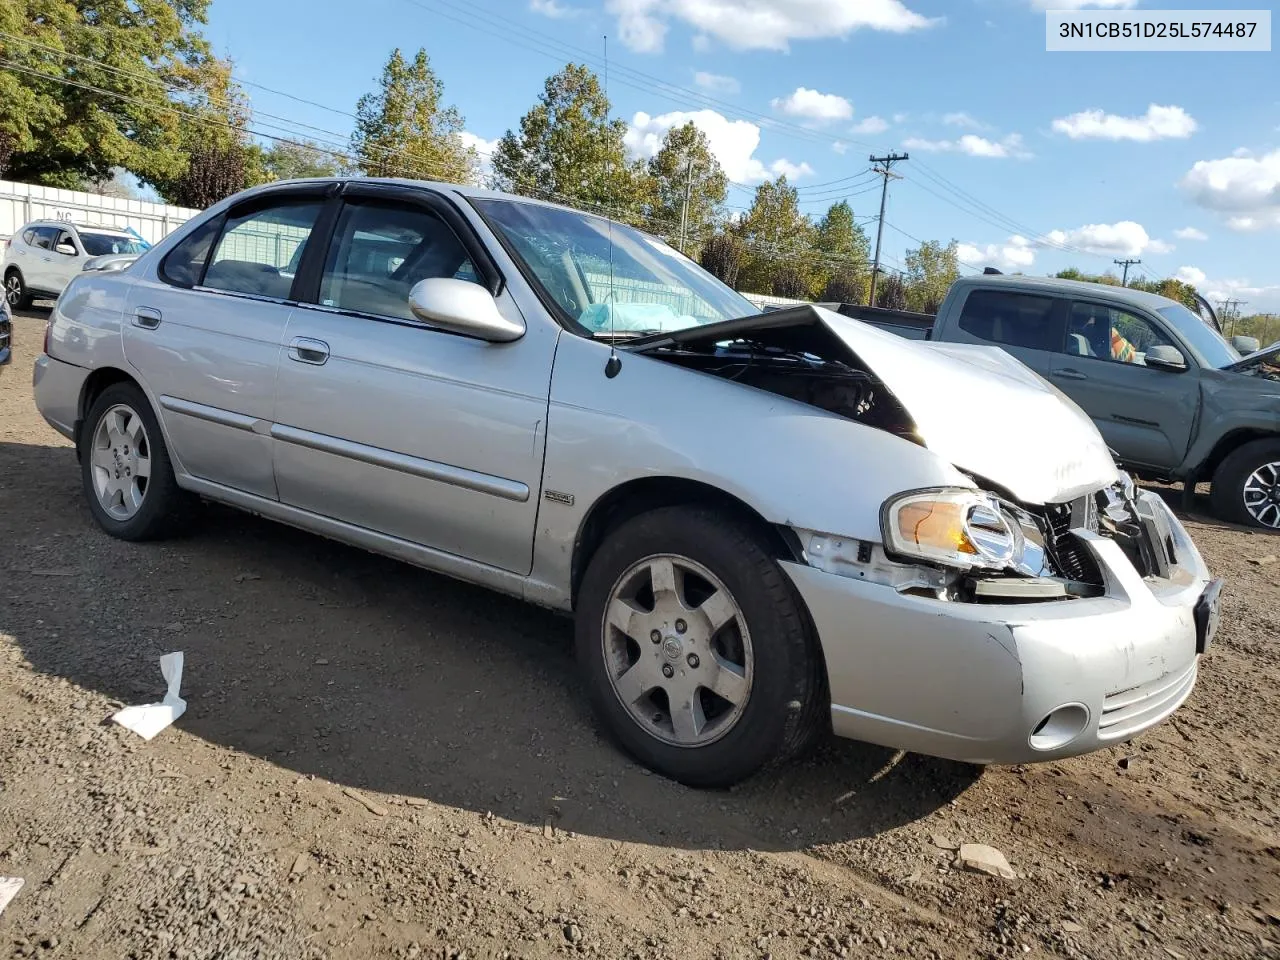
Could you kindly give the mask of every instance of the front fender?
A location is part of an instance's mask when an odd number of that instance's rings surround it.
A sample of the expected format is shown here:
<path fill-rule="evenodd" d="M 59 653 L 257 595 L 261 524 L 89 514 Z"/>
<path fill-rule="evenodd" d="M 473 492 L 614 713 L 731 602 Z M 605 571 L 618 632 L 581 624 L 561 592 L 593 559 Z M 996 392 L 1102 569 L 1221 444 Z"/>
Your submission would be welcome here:
<path fill-rule="evenodd" d="M 568 607 L 575 540 L 591 507 L 618 486 L 641 478 L 672 477 L 708 484 L 744 502 L 768 522 L 830 532 L 876 542 L 880 541 L 879 510 L 885 499 L 904 490 L 940 486 L 973 486 L 971 481 L 939 456 L 909 441 L 793 400 L 645 356 L 623 354 L 621 372 L 611 380 L 604 375 L 609 346 L 573 336 L 561 337 L 552 378 L 542 495 L 535 538 L 533 598 L 557 607 Z"/>
<path fill-rule="evenodd" d="M 1230 370 L 1208 371 L 1202 377 L 1201 386 L 1202 404 L 1201 421 L 1180 473 L 1184 476 L 1194 475 L 1211 456 L 1224 438 L 1236 433 L 1254 437 L 1260 434 L 1280 435 L 1280 384 L 1264 378 L 1247 376 Z"/>

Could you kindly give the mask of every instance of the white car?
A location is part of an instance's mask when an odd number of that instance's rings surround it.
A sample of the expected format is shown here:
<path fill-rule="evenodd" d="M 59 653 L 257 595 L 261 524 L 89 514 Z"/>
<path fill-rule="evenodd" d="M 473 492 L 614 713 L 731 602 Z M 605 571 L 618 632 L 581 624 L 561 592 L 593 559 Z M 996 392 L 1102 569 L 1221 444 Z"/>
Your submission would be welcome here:
<path fill-rule="evenodd" d="M 117 228 L 86 225 L 54 220 L 38 220 L 25 225 L 6 241 L 3 272 L 5 300 L 13 310 L 29 306 L 33 298 L 56 299 L 74 276 L 86 269 L 121 270 L 149 248 L 149 244 L 132 233 Z"/>

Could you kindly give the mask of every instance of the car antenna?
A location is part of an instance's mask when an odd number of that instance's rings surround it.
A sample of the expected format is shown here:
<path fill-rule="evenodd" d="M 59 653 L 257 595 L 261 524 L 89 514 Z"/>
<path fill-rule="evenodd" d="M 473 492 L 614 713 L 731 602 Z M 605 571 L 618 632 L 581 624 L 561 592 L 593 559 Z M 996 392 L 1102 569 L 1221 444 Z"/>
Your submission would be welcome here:
<path fill-rule="evenodd" d="M 608 306 L 610 321 L 610 355 L 605 368 L 606 377 L 613 380 L 621 370 L 622 363 L 616 349 L 616 319 L 614 291 L 613 260 L 612 218 L 606 218 L 608 237 L 609 265 L 609 302 Z M 607 35 L 603 35 L 604 68 L 604 92 L 606 104 L 608 104 L 608 66 Z M 612 182 L 612 160 L 610 155 L 607 182 Z"/>

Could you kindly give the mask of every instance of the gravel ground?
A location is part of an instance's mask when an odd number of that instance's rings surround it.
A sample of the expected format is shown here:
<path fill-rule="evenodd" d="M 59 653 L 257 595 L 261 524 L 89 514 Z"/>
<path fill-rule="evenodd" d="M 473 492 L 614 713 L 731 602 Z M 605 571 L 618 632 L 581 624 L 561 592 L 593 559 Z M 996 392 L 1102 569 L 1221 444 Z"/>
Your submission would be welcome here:
<path fill-rule="evenodd" d="M 1280 537 L 1227 528 L 1197 515 L 1188 524 L 1215 571 L 1228 578 L 1223 627 L 1191 700 L 1175 717 L 1134 742 L 1085 758 L 1030 767 L 977 768 L 845 742 L 829 742 L 803 761 L 726 792 L 695 792 L 641 770 L 599 736 L 575 683 L 569 622 L 486 592 L 260 520 L 211 507 L 201 530 L 185 541 L 131 546 L 99 533 L 82 500 L 73 450 L 37 416 L 29 380 L 45 317 L 38 309 L 16 319 L 16 362 L 0 375 L 0 870 L 27 883 L 0 917 L 0 956 L 100 958 L 540 957 L 573 954 L 611 958 L 970 957 L 1280 957 L 1280 767 L 1275 735 L 1280 693 L 1280 561 Z M 159 655 L 185 650 L 187 715 L 149 743 L 106 720 L 120 706 L 160 698 Z M 956 869 L 954 845 L 986 842 L 1005 853 L 1017 876 L 1006 880 Z"/>

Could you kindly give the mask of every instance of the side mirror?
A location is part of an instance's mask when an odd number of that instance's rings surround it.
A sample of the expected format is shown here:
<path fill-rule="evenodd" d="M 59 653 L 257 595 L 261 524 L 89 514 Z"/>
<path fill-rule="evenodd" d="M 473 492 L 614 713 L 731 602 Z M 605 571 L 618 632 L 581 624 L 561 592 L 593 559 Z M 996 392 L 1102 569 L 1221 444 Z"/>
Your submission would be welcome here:
<path fill-rule="evenodd" d="M 410 291 L 408 302 L 414 316 L 426 323 L 459 334 L 491 342 L 510 342 L 521 338 L 526 332 L 525 322 L 509 320 L 501 314 L 495 299 L 486 288 L 474 283 L 454 278 L 429 278 L 418 282 Z"/>
<path fill-rule="evenodd" d="M 1187 369 L 1186 359 L 1180 350 L 1172 346 L 1166 345 L 1154 345 L 1147 349 L 1144 359 L 1145 365 L 1152 368 L 1174 372 L 1181 372 Z"/>
<path fill-rule="evenodd" d="M 1260 344 L 1257 338 L 1245 336 L 1233 336 L 1230 341 L 1232 347 L 1243 356 L 1256 352 L 1260 349 Z"/>
<path fill-rule="evenodd" d="M 74 256 L 77 254 L 75 246 L 68 241 L 65 240 L 58 243 L 55 248 L 55 251 L 60 254 Z"/>

